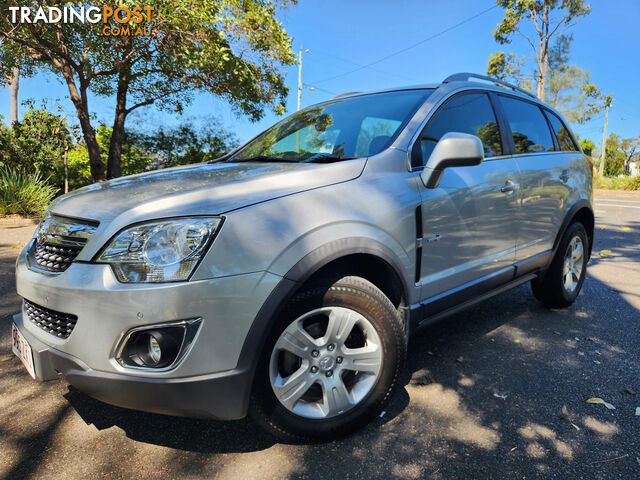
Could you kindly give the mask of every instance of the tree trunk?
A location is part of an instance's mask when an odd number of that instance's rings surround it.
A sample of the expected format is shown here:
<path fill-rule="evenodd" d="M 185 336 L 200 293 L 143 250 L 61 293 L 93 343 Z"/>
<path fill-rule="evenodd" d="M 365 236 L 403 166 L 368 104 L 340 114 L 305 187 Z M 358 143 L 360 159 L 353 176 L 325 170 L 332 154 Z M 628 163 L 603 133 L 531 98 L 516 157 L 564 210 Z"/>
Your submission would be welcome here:
<path fill-rule="evenodd" d="M 117 92 L 116 97 L 116 107 L 114 120 L 110 142 L 108 155 L 107 178 L 110 179 L 121 176 L 121 167 L 122 145 L 125 134 L 125 124 L 127 113 L 126 106 L 127 94 L 129 82 L 129 67 L 122 67 L 119 75 Z"/>
<path fill-rule="evenodd" d="M 10 94 L 10 123 L 12 124 L 18 121 L 18 103 L 19 81 L 19 67 L 13 67 L 11 78 L 9 78 Z"/>
<path fill-rule="evenodd" d="M 550 24 L 549 11 L 550 8 L 548 0 L 544 0 L 541 29 L 539 32 L 539 50 L 537 55 L 538 59 L 538 66 L 539 70 L 538 74 L 537 89 L 536 95 L 539 100 L 544 101 L 546 81 L 548 70 L 548 58 L 550 34 L 549 29 Z"/>
<path fill-rule="evenodd" d="M 68 65 L 62 65 L 61 69 L 69 90 L 71 99 L 76 109 L 77 115 L 88 151 L 91 175 L 93 182 L 105 181 L 105 168 L 101 158 L 99 145 L 98 145 L 95 133 L 90 121 L 90 116 L 88 108 L 87 88 L 88 86 L 82 78 L 80 80 L 80 92 L 76 86 L 71 69 Z"/>

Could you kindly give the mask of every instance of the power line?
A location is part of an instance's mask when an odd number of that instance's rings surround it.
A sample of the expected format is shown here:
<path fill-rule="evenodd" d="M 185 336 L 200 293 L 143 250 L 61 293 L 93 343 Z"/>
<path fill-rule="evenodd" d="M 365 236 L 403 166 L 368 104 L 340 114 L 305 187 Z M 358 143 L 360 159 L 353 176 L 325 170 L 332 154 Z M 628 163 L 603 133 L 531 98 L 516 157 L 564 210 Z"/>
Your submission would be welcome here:
<path fill-rule="evenodd" d="M 303 83 L 303 86 L 307 87 L 310 89 L 321 91 L 325 93 L 333 95 L 337 95 L 337 93 L 329 90 L 318 87 L 305 83 Z"/>
<path fill-rule="evenodd" d="M 456 24 L 449 27 L 422 40 L 404 48 L 383 57 L 379 59 L 361 66 L 355 69 L 336 75 L 323 79 L 312 82 L 313 84 L 321 83 L 345 76 L 357 72 L 375 65 L 414 48 L 434 39 L 471 21 L 498 7 L 494 4 L 493 6 L 478 13 L 461 21 Z"/>
<path fill-rule="evenodd" d="M 325 51 L 314 48 L 314 52 L 318 52 L 323 55 L 330 57 L 343 62 L 349 63 L 356 66 L 383 74 L 415 82 L 421 81 L 413 77 L 408 76 L 387 71 L 377 68 L 372 67 L 355 62 L 349 59 L 344 58 Z"/>

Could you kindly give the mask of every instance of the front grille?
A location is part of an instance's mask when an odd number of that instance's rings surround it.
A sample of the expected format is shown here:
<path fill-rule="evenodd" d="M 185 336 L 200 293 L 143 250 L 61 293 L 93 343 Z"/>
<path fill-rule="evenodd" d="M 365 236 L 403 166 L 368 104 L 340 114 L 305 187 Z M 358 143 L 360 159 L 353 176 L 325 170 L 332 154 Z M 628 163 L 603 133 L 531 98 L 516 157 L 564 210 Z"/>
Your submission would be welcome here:
<path fill-rule="evenodd" d="M 86 243 L 95 231 L 98 223 L 90 220 L 79 220 L 53 215 L 48 212 L 40 223 L 36 232 L 36 238 L 29 252 L 29 265 L 34 269 L 57 273 L 65 271 L 79 254 Z"/>
<path fill-rule="evenodd" d="M 33 258 L 37 266 L 45 270 L 53 272 L 61 272 L 66 270 L 82 249 L 82 247 L 77 247 L 54 245 L 46 243 L 42 244 L 36 241 L 33 247 Z"/>
<path fill-rule="evenodd" d="M 77 321 L 77 316 L 54 311 L 40 306 L 25 299 L 24 304 L 28 319 L 37 326 L 47 332 L 60 338 L 65 339 L 69 337 L 75 326 Z"/>

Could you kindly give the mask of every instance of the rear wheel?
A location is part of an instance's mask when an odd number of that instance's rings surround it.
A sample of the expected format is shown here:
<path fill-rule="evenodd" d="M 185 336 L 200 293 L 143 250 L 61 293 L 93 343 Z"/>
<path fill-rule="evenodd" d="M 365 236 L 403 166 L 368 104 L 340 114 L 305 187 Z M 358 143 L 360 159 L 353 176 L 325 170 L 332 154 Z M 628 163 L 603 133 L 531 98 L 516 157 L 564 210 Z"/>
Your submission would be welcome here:
<path fill-rule="evenodd" d="M 569 226 L 562 239 L 558 249 L 549 269 L 543 278 L 534 280 L 532 284 L 532 289 L 536 298 L 550 308 L 562 308 L 567 307 L 575 301 L 580 291 L 586 275 L 586 269 L 589 240 L 585 229 L 582 223 L 576 222 Z"/>
<path fill-rule="evenodd" d="M 290 301 L 267 341 L 256 375 L 251 402 L 251 416 L 277 436 L 286 440 L 326 439 L 345 435 L 360 427 L 378 415 L 393 393 L 403 364 L 405 346 L 402 322 L 397 310 L 384 294 L 370 282 L 358 277 L 347 276 L 334 281 L 328 280 L 304 289 Z"/>

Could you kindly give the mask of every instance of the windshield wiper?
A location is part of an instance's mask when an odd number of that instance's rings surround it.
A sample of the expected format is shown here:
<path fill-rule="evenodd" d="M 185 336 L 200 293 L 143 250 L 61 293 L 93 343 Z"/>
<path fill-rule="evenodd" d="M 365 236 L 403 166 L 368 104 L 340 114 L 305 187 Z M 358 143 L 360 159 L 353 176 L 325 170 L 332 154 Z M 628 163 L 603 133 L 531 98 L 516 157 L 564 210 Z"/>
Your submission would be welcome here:
<path fill-rule="evenodd" d="M 337 162 L 345 160 L 350 160 L 358 157 L 349 157 L 329 154 L 317 153 L 301 161 L 301 163 L 328 163 Z"/>
<path fill-rule="evenodd" d="M 283 162 L 294 163 L 298 161 L 297 159 L 283 157 L 279 157 L 264 155 L 258 155 L 258 156 L 237 160 L 234 161 L 247 162 Z M 234 158 L 232 157 L 228 159 L 229 162 L 233 162 Z"/>

